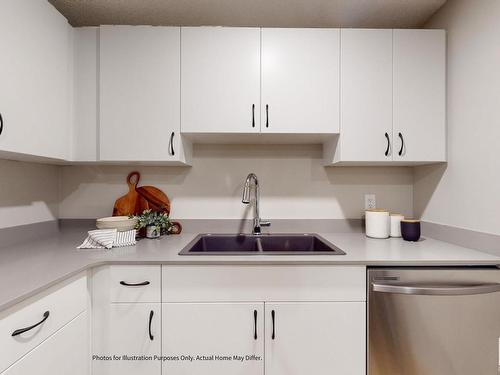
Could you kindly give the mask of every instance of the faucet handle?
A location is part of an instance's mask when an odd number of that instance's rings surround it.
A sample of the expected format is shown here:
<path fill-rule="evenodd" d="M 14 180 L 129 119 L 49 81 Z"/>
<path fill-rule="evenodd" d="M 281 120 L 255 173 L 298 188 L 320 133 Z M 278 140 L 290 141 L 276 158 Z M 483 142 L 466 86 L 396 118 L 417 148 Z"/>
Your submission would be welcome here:
<path fill-rule="evenodd" d="M 261 220 L 260 222 L 260 226 L 266 227 L 270 227 L 271 226 L 271 222 L 267 220 Z"/>

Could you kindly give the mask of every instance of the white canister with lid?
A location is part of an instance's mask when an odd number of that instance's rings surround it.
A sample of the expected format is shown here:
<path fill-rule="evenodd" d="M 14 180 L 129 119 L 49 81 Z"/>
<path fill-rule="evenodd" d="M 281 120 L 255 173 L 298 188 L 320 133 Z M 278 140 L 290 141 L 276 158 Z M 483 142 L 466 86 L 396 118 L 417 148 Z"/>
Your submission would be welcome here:
<path fill-rule="evenodd" d="M 400 214 L 391 214 L 390 217 L 390 236 L 393 237 L 401 237 L 401 221 L 404 220 L 404 216 Z"/>
<path fill-rule="evenodd" d="M 381 209 L 374 209 L 365 211 L 366 231 L 366 236 L 373 238 L 388 238 L 390 234 L 390 220 L 389 211 Z"/>

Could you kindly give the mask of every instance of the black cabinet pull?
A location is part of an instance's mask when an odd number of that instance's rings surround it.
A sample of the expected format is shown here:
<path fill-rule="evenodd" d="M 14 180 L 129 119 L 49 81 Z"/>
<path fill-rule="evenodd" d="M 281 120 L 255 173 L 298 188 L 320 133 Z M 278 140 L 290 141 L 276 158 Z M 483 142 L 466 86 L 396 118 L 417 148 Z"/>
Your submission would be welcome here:
<path fill-rule="evenodd" d="M 266 105 L 266 128 L 270 127 L 269 126 L 269 118 L 268 107 L 269 107 L 267 103 Z"/>
<path fill-rule="evenodd" d="M 275 310 L 273 310 L 271 311 L 272 323 L 272 333 L 271 337 L 273 341 L 275 338 Z"/>
<path fill-rule="evenodd" d="M 385 152 L 385 156 L 388 156 L 389 155 L 390 147 L 390 140 L 389 135 L 386 131 L 385 136 L 387 140 L 387 147 Z"/>
<path fill-rule="evenodd" d="M 255 104 L 252 104 L 252 126 L 254 129 L 255 125 Z"/>
<path fill-rule="evenodd" d="M 254 340 L 257 340 L 258 336 L 257 335 L 257 310 L 254 310 Z"/>
<path fill-rule="evenodd" d="M 398 135 L 401 141 L 401 147 L 398 153 L 399 156 L 402 156 L 404 148 L 404 140 L 403 136 L 401 132 L 398 132 Z"/>
<path fill-rule="evenodd" d="M 170 138 L 169 147 L 170 145 L 170 155 L 174 156 L 175 154 L 174 148 L 173 145 L 174 132 L 172 132 Z"/>
<path fill-rule="evenodd" d="M 29 331 L 45 322 L 48 318 L 50 314 L 49 310 L 43 313 L 43 319 L 39 322 L 31 326 L 24 328 L 15 330 L 12 334 L 12 337 L 19 335 L 28 331 Z"/>
<path fill-rule="evenodd" d="M 3 130 L 3 118 L 1 112 L 0 114 L 0 134 L 2 134 Z"/>
<path fill-rule="evenodd" d="M 133 286 L 131 287 L 140 286 L 145 286 L 150 284 L 150 282 L 148 281 L 146 281 L 138 283 L 128 283 L 124 281 L 120 281 L 120 284 L 124 286 Z"/>
<path fill-rule="evenodd" d="M 149 337 L 152 342 L 154 339 L 154 337 L 151 330 L 153 316 L 155 311 L 151 310 L 149 316 Z"/>

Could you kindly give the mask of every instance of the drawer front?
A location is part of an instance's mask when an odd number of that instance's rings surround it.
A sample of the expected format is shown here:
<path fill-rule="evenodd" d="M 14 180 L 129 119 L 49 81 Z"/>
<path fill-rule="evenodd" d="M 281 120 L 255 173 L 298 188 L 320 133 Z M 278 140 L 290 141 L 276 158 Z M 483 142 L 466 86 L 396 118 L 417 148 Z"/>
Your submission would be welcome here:
<path fill-rule="evenodd" d="M 110 302 L 125 302 L 129 303 L 140 302 L 161 302 L 161 265 L 117 265 L 109 267 L 109 278 Z"/>
<path fill-rule="evenodd" d="M 13 365 L 2 374 L 5 375 L 26 375 L 30 374 L 43 375 L 89 375 L 89 365 L 87 312 L 84 312 L 77 317 Z"/>
<path fill-rule="evenodd" d="M 86 275 L 80 275 L 56 286 L 5 311 L 0 314 L 0 346 L 2 354 L 0 356 L 0 372 L 4 371 L 10 365 L 42 342 L 85 310 L 87 306 L 87 280 Z M 14 331 L 34 325 L 42 321 L 46 311 L 48 316 L 43 323 L 28 331 L 12 337 Z"/>
<path fill-rule="evenodd" d="M 209 302 L 244 301 L 366 301 L 366 270 L 364 266 L 279 266 L 275 265 L 259 266 L 230 265 L 224 266 L 199 265 L 195 266 L 162 266 L 162 302 Z"/>

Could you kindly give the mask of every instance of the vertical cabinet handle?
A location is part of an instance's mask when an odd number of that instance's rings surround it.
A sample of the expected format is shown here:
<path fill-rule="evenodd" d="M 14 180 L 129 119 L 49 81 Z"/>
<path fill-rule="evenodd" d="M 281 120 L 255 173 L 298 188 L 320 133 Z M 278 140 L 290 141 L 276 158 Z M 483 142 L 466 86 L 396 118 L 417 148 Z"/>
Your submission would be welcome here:
<path fill-rule="evenodd" d="M 254 129 L 255 125 L 255 104 L 252 104 L 252 126 Z"/>
<path fill-rule="evenodd" d="M 269 110 L 269 106 L 270 105 L 266 104 L 266 128 L 270 127 L 269 126 L 269 113 L 268 108 Z"/>
<path fill-rule="evenodd" d="M 153 314 L 154 316 L 154 312 L 155 311 L 151 310 L 149 316 L 149 337 L 152 342 L 154 340 L 154 336 L 153 336 L 151 328 L 152 324 Z"/>
<path fill-rule="evenodd" d="M 387 142 L 387 147 L 385 152 L 385 156 L 388 156 L 389 155 L 390 147 L 390 140 L 389 135 L 386 131 L 385 135 Z"/>
<path fill-rule="evenodd" d="M 176 133 L 172 132 L 170 138 L 169 146 L 170 148 L 170 153 L 173 157 L 175 154 L 175 153 L 173 145 L 173 139 L 175 134 Z"/>
<path fill-rule="evenodd" d="M 3 130 L 3 118 L 1 112 L 0 114 L 0 134 L 2 134 Z"/>
<path fill-rule="evenodd" d="M 272 333 L 271 337 L 273 341 L 275 338 L 275 310 L 273 310 L 271 311 L 272 323 Z"/>
<path fill-rule="evenodd" d="M 398 132 L 398 135 L 401 141 L 401 145 L 400 149 L 398 153 L 399 156 L 402 156 L 404 148 L 404 140 L 403 136 L 401 132 Z"/>
<path fill-rule="evenodd" d="M 14 337 L 31 330 L 44 323 L 48 318 L 50 314 L 49 310 L 43 313 L 43 319 L 37 323 L 31 326 L 24 328 L 18 329 L 13 332 L 11 336 Z"/>
<path fill-rule="evenodd" d="M 254 340 L 257 340 L 258 336 L 257 335 L 257 310 L 254 310 L 254 315 L 253 313 L 254 317 Z"/>

